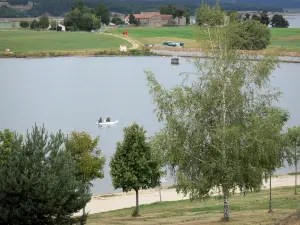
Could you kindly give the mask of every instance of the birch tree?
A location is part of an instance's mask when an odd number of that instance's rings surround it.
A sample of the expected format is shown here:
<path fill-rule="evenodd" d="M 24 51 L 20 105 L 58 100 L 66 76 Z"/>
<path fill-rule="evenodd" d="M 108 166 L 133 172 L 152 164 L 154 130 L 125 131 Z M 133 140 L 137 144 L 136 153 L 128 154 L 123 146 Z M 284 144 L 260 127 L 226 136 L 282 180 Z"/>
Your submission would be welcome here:
<path fill-rule="evenodd" d="M 288 128 L 287 137 L 287 159 L 289 166 L 290 166 L 294 165 L 295 169 L 295 190 L 294 192 L 296 196 L 297 194 L 297 182 L 298 168 L 297 166 L 299 162 L 300 156 L 300 127 L 298 126 L 294 126 L 296 127 Z"/>
<path fill-rule="evenodd" d="M 237 187 L 243 192 L 256 190 L 260 189 L 266 168 L 277 167 L 280 163 L 270 160 L 272 152 L 268 146 L 269 142 L 263 141 L 262 132 L 272 141 L 276 140 L 278 133 L 273 133 L 266 128 L 272 123 L 276 128 L 282 126 L 280 119 L 274 119 L 274 115 L 280 114 L 282 110 L 272 105 L 281 97 L 281 92 L 270 85 L 270 76 L 277 64 L 277 58 L 271 55 L 257 56 L 259 55 L 240 54 L 228 47 L 234 45 L 234 35 L 239 35 L 235 23 L 224 26 L 212 26 L 216 24 L 225 24 L 225 12 L 217 5 L 212 8 L 206 5 L 203 13 L 207 12 L 207 16 L 202 14 L 201 23 L 208 25 L 199 31 L 199 35 L 206 35 L 206 41 L 200 43 L 204 55 L 211 59 L 203 60 L 195 60 L 196 73 L 182 74 L 183 79 L 182 83 L 170 89 L 166 89 L 156 79 L 154 74 L 149 70 L 145 71 L 148 83 L 149 90 L 155 104 L 158 120 L 164 122 L 165 126 L 163 130 L 165 144 L 169 162 L 177 184 L 177 191 L 190 196 L 191 200 L 204 199 L 217 191 L 222 193 L 224 200 L 224 220 L 229 221 L 229 203 L 230 191 Z"/>

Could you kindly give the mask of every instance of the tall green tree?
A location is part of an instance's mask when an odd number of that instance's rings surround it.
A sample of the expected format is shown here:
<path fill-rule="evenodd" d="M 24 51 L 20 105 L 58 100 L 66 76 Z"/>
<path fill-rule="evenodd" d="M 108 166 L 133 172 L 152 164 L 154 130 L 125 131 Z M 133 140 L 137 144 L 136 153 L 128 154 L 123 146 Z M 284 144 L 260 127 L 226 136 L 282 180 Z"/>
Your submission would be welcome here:
<path fill-rule="evenodd" d="M 294 126 L 296 127 L 288 128 L 288 130 L 286 135 L 287 141 L 287 159 L 289 166 L 290 166 L 294 165 L 295 169 L 295 190 L 294 192 L 296 196 L 297 192 L 297 180 L 298 168 L 297 166 L 299 162 L 300 158 L 300 127 L 298 126 Z"/>
<path fill-rule="evenodd" d="M 101 155 L 101 151 L 98 147 L 99 143 L 99 137 L 93 139 L 90 135 L 85 132 L 72 132 L 71 137 L 67 139 L 65 144 L 66 150 L 71 156 L 76 163 L 76 175 L 79 180 L 86 184 L 90 186 L 92 185 L 91 181 L 95 179 L 100 178 L 100 179 L 104 178 L 104 174 L 103 170 L 105 163 L 105 157 Z M 83 215 L 85 215 L 85 206 L 83 209 Z"/>
<path fill-rule="evenodd" d="M 20 21 L 20 25 L 19 23 L 20 27 L 24 28 L 28 28 L 29 26 L 29 22 L 27 21 Z"/>
<path fill-rule="evenodd" d="M 42 14 L 40 17 L 39 22 L 39 27 L 42 29 L 46 29 L 48 28 L 50 23 L 49 18 L 46 14 Z"/>
<path fill-rule="evenodd" d="M 13 132 L 8 129 L 6 129 L 3 131 L 0 130 L 0 168 L 3 162 L 4 164 L 8 159 L 10 156 L 11 152 L 13 148 L 13 144 L 15 143 L 15 136 Z"/>
<path fill-rule="evenodd" d="M 101 22 L 106 25 L 108 25 L 110 22 L 110 14 L 109 10 L 105 4 L 101 4 L 99 5 L 95 8 L 95 12 L 97 17 L 100 18 Z"/>
<path fill-rule="evenodd" d="M 269 159 L 273 153 L 268 146 L 268 142 L 264 142 L 260 135 L 263 130 L 270 140 L 274 140 L 279 134 L 264 128 L 270 126 L 281 127 L 282 121 L 273 119 L 273 111 L 280 110 L 272 106 L 280 96 L 280 92 L 272 88 L 270 82 L 270 74 L 276 68 L 277 58 L 271 55 L 257 56 L 245 54 L 236 54 L 236 51 L 230 48 L 233 44 L 234 38 L 227 38 L 231 35 L 237 35 L 236 31 L 232 30 L 236 27 L 230 25 L 223 27 L 217 26 L 225 23 L 226 14 L 218 5 L 211 7 L 204 3 L 199 9 L 202 13 L 200 23 L 210 25 L 201 28 L 201 35 L 206 35 L 207 42 L 200 42 L 204 53 L 210 60 L 195 60 L 196 72 L 185 76 L 183 82 L 170 89 L 164 88 L 155 78 L 154 74 L 150 71 L 146 71 L 149 89 L 155 103 L 158 120 L 164 122 L 163 134 L 169 163 L 172 167 L 177 179 L 177 191 L 190 196 L 191 200 L 208 198 L 212 191 L 216 189 L 221 191 L 224 201 L 224 213 L 223 217 L 225 221 L 229 221 L 229 203 L 230 191 L 238 187 L 243 192 L 260 189 L 266 168 L 276 167 L 278 164 Z M 254 63 L 250 59 L 260 59 Z"/>
<path fill-rule="evenodd" d="M 110 164 L 110 172 L 112 179 L 113 186 L 117 189 L 118 188 L 122 188 L 123 192 L 127 192 L 133 189 L 136 193 L 136 207 L 134 212 L 131 216 L 139 216 L 139 189 L 145 189 L 152 188 L 158 186 L 160 183 L 160 175 L 161 177 L 160 164 L 155 155 L 152 151 L 149 143 L 145 134 L 146 132 L 143 127 L 141 127 L 135 123 L 128 127 L 124 128 L 124 137 L 123 141 L 117 143 L 117 148 L 115 153 L 111 159 Z"/>
<path fill-rule="evenodd" d="M 253 14 L 251 18 L 251 20 L 261 21 L 260 15 L 259 17 L 257 14 Z"/>
<path fill-rule="evenodd" d="M 65 139 L 63 134 L 59 132 L 55 134 L 48 134 L 43 126 L 41 129 L 35 126 L 30 134 L 29 131 L 25 137 L 15 135 L 12 143 L 10 157 L 0 167 L 0 224 L 22 224 L 26 225 L 39 224 L 56 224 L 60 225 L 67 224 L 74 224 L 72 214 L 82 209 L 91 198 L 90 190 L 87 185 L 77 180 L 75 163 L 68 152 L 63 148 Z"/>
<path fill-rule="evenodd" d="M 136 22 L 136 20 L 133 14 L 130 14 L 129 17 L 129 24 L 135 24 Z"/>
<path fill-rule="evenodd" d="M 31 20 L 30 27 L 32 29 L 38 29 L 39 27 L 39 23 L 35 18 L 32 22 Z"/>
<path fill-rule="evenodd" d="M 268 26 L 270 23 L 270 19 L 268 15 L 268 11 L 264 10 L 264 11 L 260 13 L 260 22 L 265 25 Z"/>
<path fill-rule="evenodd" d="M 289 26 L 289 24 L 288 20 L 285 19 L 282 15 L 276 14 L 272 17 L 271 22 L 271 26 L 274 28 L 288 28 Z"/>

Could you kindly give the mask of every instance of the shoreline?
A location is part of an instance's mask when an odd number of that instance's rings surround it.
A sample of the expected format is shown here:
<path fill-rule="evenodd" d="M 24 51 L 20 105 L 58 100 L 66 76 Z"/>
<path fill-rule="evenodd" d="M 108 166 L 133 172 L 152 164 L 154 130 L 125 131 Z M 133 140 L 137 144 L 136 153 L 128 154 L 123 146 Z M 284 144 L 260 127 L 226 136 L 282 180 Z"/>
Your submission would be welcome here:
<path fill-rule="evenodd" d="M 110 193 L 98 195 L 93 195 L 91 200 L 86 206 L 86 212 L 89 212 L 89 214 L 93 214 L 133 207 L 135 206 L 135 191 L 131 191 L 127 193 L 122 192 L 120 193 Z M 154 189 L 142 190 L 139 191 L 139 199 L 140 205 L 150 204 L 152 203 L 159 202 L 160 200 L 159 188 L 152 188 Z M 177 194 L 176 189 L 171 186 L 169 187 L 163 187 L 161 190 L 161 197 L 163 202 L 169 201 L 173 201 L 186 200 L 190 198 L 181 194 Z M 275 188 L 295 185 L 294 175 L 276 175 L 272 177 L 272 188 Z M 262 190 L 269 190 L 269 178 L 267 182 L 263 181 Z M 82 215 L 82 209 L 80 211 L 74 214 L 74 216 Z M 235 192 L 239 195 L 239 190 Z M 211 196 L 215 196 L 215 194 Z"/>
<path fill-rule="evenodd" d="M 170 47 L 156 48 L 158 47 L 153 48 L 149 48 L 135 49 L 130 49 L 126 52 L 122 52 L 118 50 L 81 51 L 64 51 L 42 52 L 0 52 L 0 58 L 26 58 L 31 59 L 46 58 L 69 57 L 110 57 L 133 56 L 173 56 L 189 58 L 197 57 L 202 58 L 208 58 L 199 49 L 179 48 L 174 48 L 170 49 Z M 275 54 L 279 57 L 279 62 L 288 63 L 300 63 L 300 52 L 284 52 Z M 255 55 L 259 55 L 259 53 L 266 53 L 263 51 L 247 51 L 251 54 Z M 240 51 L 241 54 L 246 51 Z"/>

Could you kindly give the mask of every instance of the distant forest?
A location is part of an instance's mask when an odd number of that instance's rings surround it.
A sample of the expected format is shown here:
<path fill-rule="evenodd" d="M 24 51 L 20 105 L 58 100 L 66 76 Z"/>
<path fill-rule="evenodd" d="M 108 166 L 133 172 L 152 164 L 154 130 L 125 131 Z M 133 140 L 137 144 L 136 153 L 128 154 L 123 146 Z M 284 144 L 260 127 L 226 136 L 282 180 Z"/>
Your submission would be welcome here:
<path fill-rule="evenodd" d="M 107 5 L 110 11 L 124 13 L 137 13 L 143 11 L 158 11 L 160 5 L 165 4 L 163 5 L 170 4 L 190 8 L 192 13 L 195 11 L 202 1 L 203 0 L 83 0 L 84 4 L 89 7 L 94 7 L 99 4 L 103 3 Z M 220 0 L 222 7 L 226 10 L 250 10 L 252 11 L 267 10 L 271 12 L 277 11 L 283 11 L 284 8 L 300 8 L 300 0 L 231 0 Z M 27 16 L 38 16 L 44 13 L 48 13 L 53 16 L 61 16 L 68 11 L 69 11 L 72 5 L 76 0 L 31 0 L 34 4 L 33 8 L 27 12 Z M 7 0 L 10 4 L 15 5 L 21 4 L 25 6 L 28 2 L 28 0 Z M 214 4 L 216 0 L 206 0 L 210 4 Z M 5 17 L 1 14 L 0 12 L 0 17 Z M 9 11 L 15 13 L 17 11 Z M 2 11 L 6 11 L 3 8 Z M 11 17 L 17 17 L 16 15 Z"/>

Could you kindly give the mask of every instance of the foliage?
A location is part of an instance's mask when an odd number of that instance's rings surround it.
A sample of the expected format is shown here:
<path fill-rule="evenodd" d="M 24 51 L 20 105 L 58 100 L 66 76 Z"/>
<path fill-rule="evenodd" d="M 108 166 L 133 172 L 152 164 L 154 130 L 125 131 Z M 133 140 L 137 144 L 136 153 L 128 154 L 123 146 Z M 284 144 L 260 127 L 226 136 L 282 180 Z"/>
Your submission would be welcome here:
<path fill-rule="evenodd" d="M 118 142 L 116 151 L 113 156 L 110 162 L 110 172 L 112 179 L 113 186 L 117 189 L 118 188 L 122 188 L 125 193 L 133 189 L 136 193 L 136 209 L 132 216 L 138 216 L 139 214 L 138 191 L 141 189 L 146 189 L 155 187 L 160 184 L 160 174 L 161 176 L 160 166 L 155 155 L 151 152 L 151 148 L 145 134 L 146 132 L 143 127 L 141 127 L 135 123 L 128 127 L 124 128 L 124 138 L 122 142 Z"/>
<path fill-rule="evenodd" d="M 8 7 L 4 5 L 0 6 L 0 18 L 22 18 L 27 17 L 27 13 L 26 12 L 11 8 Z"/>
<path fill-rule="evenodd" d="M 136 20 L 133 14 L 131 13 L 129 16 L 129 24 L 135 24 L 136 22 Z"/>
<path fill-rule="evenodd" d="M 84 7 L 80 2 L 72 7 L 72 10 L 65 15 L 64 20 L 64 26 L 65 24 L 67 30 L 74 31 L 82 30 L 83 31 L 90 31 L 95 29 L 99 29 L 101 26 L 100 21 L 93 12 L 93 10 L 87 7 Z"/>
<path fill-rule="evenodd" d="M 122 19 L 116 16 L 114 16 L 111 21 L 111 23 L 115 24 L 116 25 L 121 25 L 125 23 Z"/>
<path fill-rule="evenodd" d="M 297 168 L 300 158 L 300 127 L 298 126 L 290 128 L 288 128 L 286 135 L 287 147 L 286 149 L 287 161 L 289 165 L 290 166 L 294 165 L 295 167 L 295 194 L 297 194 L 297 178 L 298 166 Z"/>
<path fill-rule="evenodd" d="M 258 14 L 253 14 L 251 20 L 261 21 L 261 20 L 260 16 L 256 15 Z"/>
<path fill-rule="evenodd" d="M 29 26 L 29 22 L 27 21 L 20 21 L 19 26 L 22 28 L 28 28 Z"/>
<path fill-rule="evenodd" d="M 270 29 L 266 26 L 255 20 L 247 20 L 240 23 L 231 23 L 228 27 L 229 31 L 231 28 L 232 32 L 229 33 L 230 44 L 229 46 L 234 49 L 247 50 L 258 50 L 265 49 L 270 43 L 271 37 L 271 33 Z"/>
<path fill-rule="evenodd" d="M 289 23 L 282 15 L 276 14 L 272 17 L 271 22 L 271 26 L 275 28 L 287 28 L 289 27 Z"/>
<path fill-rule="evenodd" d="M 103 170 L 105 162 L 105 157 L 101 156 L 101 151 L 98 147 L 99 143 L 99 137 L 92 139 L 90 135 L 85 132 L 72 132 L 71 137 L 67 140 L 65 144 L 67 153 L 69 153 L 76 163 L 77 170 L 76 175 L 78 179 L 87 184 L 91 185 L 91 181 L 97 178 L 103 178 L 104 176 Z"/>
<path fill-rule="evenodd" d="M 35 18 L 30 24 L 30 28 L 33 29 L 38 29 L 39 27 L 39 23 Z"/>
<path fill-rule="evenodd" d="M 242 192 L 259 190 L 262 183 L 262 179 L 266 170 L 280 166 L 282 161 L 281 145 L 277 143 L 283 124 L 283 114 L 282 110 L 273 106 L 280 96 L 280 92 L 270 86 L 270 74 L 275 69 L 277 58 L 272 56 L 259 56 L 244 54 L 238 54 L 228 46 L 233 45 L 230 35 L 240 33 L 230 24 L 224 28 L 217 25 L 224 24 L 224 12 L 218 5 L 211 7 L 203 3 L 199 10 L 197 15 L 201 24 L 210 25 L 203 30 L 202 35 L 206 35 L 208 41 L 200 43 L 205 55 L 211 58 L 210 60 L 195 60 L 196 72 L 186 75 L 182 83 L 170 89 L 164 88 L 155 78 L 154 74 L 150 71 L 146 71 L 149 89 L 156 106 L 157 118 L 165 124 L 162 131 L 166 154 L 173 173 L 176 177 L 177 185 L 177 191 L 189 196 L 192 200 L 208 198 L 213 191 L 221 191 L 224 199 L 224 220 L 229 220 L 229 203 L 230 191 L 238 187 Z M 255 62 L 249 60 L 260 58 Z M 214 39 L 210 36 L 214 31 Z"/>
<path fill-rule="evenodd" d="M 101 22 L 106 25 L 108 25 L 110 22 L 110 13 L 106 5 L 105 4 L 102 4 L 98 5 L 95 9 L 95 11 L 96 17 L 101 18 Z"/>
<path fill-rule="evenodd" d="M 204 26 L 202 25 L 211 26 L 223 26 L 225 23 L 226 12 L 225 11 L 221 9 L 219 2 L 219 1 L 213 6 L 212 7 L 209 5 L 203 0 L 202 1 L 202 3 L 196 12 L 196 20 L 199 26 Z"/>
<path fill-rule="evenodd" d="M 75 163 L 67 152 L 63 150 L 64 139 L 64 135 L 60 132 L 48 135 L 44 127 L 40 128 L 35 126 L 30 134 L 29 132 L 24 139 L 20 135 L 15 135 L 10 156 L 6 162 L 1 165 L 0 170 L 1 177 L 0 182 L 0 224 L 71 224 L 71 215 L 79 210 L 92 198 L 88 187 L 84 184 L 76 179 L 75 171 Z"/>
<path fill-rule="evenodd" d="M 260 22 L 265 25 L 268 26 L 270 24 L 270 20 L 268 15 L 268 11 L 264 10 L 264 11 L 260 13 Z"/>
<path fill-rule="evenodd" d="M 9 157 L 12 150 L 15 137 L 13 132 L 8 129 L 6 129 L 3 131 L 0 130 L 0 168 L 3 162 L 4 163 L 5 163 Z"/>
<path fill-rule="evenodd" d="M 39 22 L 39 27 L 42 29 L 47 29 L 49 26 L 49 18 L 46 14 L 42 14 L 40 17 Z"/>

